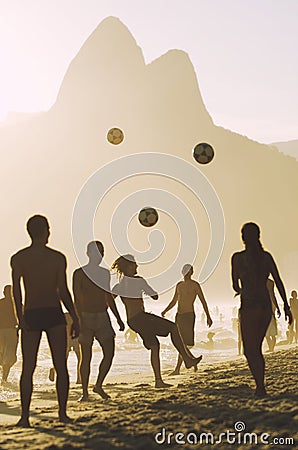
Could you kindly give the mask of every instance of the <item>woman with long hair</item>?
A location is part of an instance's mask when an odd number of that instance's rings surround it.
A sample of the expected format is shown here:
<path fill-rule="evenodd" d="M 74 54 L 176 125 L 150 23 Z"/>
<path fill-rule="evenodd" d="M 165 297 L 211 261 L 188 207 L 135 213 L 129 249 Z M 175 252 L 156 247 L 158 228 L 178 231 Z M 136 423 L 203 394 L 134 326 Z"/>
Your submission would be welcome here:
<path fill-rule="evenodd" d="M 163 382 L 160 367 L 160 345 L 157 336 L 167 336 L 170 334 L 172 342 L 184 361 L 186 368 L 194 367 L 197 370 L 197 364 L 201 361 L 202 356 L 195 358 L 183 342 L 176 323 L 150 313 L 145 312 L 143 298 L 144 293 L 157 301 L 158 295 L 147 282 L 144 278 L 137 276 L 137 263 L 132 255 L 127 254 L 119 257 L 113 264 L 112 267 L 119 275 L 119 283 L 114 286 L 112 291 L 114 297 L 120 296 L 125 306 L 128 326 L 137 333 L 139 334 L 143 341 L 144 346 L 151 351 L 151 363 L 155 378 L 155 388 L 166 388 L 172 385 Z"/>
<path fill-rule="evenodd" d="M 260 241 L 260 227 L 256 224 L 252 222 L 243 225 L 241 230 L 242 238 L 245 249 L 232 255 L 232 276 L 233 288 L 236 292 L 236 295 L 240 294 L 241 303 L 240 310 L 240 323 L 244 352 L 250 369 L 256 384 L 255 394 L 257 398 L 267 396 L 264 383 L 265 364 L 262 352 L 262 343 L 272 316 L 272 310 L 270 296 L 267 286 L 267 281 L 270 274 L 271 274 L 284 304 L 285 317 L 291 324 L 292 318 L 290 308 L 288 304 L 285 289 L 274 260 L 270 253 L 264 250 Z"/>

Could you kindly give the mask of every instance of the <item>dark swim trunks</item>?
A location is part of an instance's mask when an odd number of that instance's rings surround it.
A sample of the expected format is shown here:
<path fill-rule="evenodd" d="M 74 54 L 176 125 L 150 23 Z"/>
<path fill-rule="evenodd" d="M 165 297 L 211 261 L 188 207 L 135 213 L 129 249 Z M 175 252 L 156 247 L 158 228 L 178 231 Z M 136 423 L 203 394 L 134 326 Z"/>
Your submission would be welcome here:
<path fill-rule="evenodd" d="M 139 334 L 143 341 L 144 346 L 149 349 L 159 344 L 157 336 L 166 336 L 172 331 L 175 326 L 175 323 L 166 319 L 160 317 L 153 314 L 144 312 L 141 312 L 131 318 L 128 322 L 129 327 L 133 330 Z"/>
<path fill-rule="evenodd" d="M 61 307 L 47 307 L 41 308 L 29 309 L 24 311 L 24 318 L 27 325 L 30 331 L 43 331 L 56 326 L 61 325 L 66 325 L 66 321 L 63 313 Z"/>
<path fill-rule="evenodd" d="M 179 329 L 182 338 L 185 345 L 190 346 L 194 346 L 194 333 L 195 317 L 195 313 L 193 312 L 188 312 L 186 313 L 177 313 L 175 319 L 175 321 Z"/>

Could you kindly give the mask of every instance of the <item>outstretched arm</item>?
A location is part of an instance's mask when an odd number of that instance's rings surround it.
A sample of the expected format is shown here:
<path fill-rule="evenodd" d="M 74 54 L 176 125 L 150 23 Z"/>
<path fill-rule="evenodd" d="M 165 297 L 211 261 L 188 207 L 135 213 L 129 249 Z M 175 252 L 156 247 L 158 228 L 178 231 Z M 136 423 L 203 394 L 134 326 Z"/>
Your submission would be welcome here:
<path fill-rule="evenodd" d="M 279 274 L 278 269 L 274 260 L 272 256 L 269 253 L 270 263 L 270 271 L 271 273 L 279 293 L 283 301 L 284 305 L 285 318 L 286 322 L 288 320 L 289 324 L 291 324 L 293 319 L 292 318 L 292 314 L 290 310 L 289 304 L 288 304 L 285 290 L 284 285 Z"/>
<path fill-rule="evenodd" d="M 196 283 L 197 293 L 198 296 L 200 300 L 207 318 L 207 324 L 210 328 L 213 322 L 210 315 L 207 303 L 204 296 L 203 292 L 199 283 Z"/>
<path fill-rule="evenodd" d="M 178 292 L 177 285 L 175 291 L 173 298 L 166 308 L 161 312 L 162 317 L 164 317 L 167 312 L 173 308 L 178 301 L 179 295 L 178 297 Z"/>
<path fill-rule="evenodd" d="M 59 262 L 58 271 L 58 288 L 60 297 L 65 307 L 70 314 L 73 321 L 71 328 L 71 338 L 75 338 L 79 336 L 79 320 L 76 312 L 74 306 L 67 284 L 66 273 L 66 259 L 64 255 L 61 255 L 61 258 Z"/>

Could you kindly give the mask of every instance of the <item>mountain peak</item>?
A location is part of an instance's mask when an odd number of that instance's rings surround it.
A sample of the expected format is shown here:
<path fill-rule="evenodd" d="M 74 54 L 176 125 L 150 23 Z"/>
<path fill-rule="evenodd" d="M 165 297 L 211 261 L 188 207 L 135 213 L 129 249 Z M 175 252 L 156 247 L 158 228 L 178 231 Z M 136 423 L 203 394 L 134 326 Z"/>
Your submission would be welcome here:
<path fill-rule="evenodd" d="M 144 69 L 145 63 L 142 51 L 138 46 L 134 38 L 126 26 L 117 17 L 107 17 L 95 29 L 85 42 L 71 63 L 64 77 L 57 99 L 57 103 L 73 102 L 78 96 L 78 91 L 85 95 L 85 100 L 92 99 L 96 91 L 105 90 L 108 83 L 112 88 L 120 83 L 122 85 L 124 79 L 134 79 L 138 75 L 139 71 Z"/>

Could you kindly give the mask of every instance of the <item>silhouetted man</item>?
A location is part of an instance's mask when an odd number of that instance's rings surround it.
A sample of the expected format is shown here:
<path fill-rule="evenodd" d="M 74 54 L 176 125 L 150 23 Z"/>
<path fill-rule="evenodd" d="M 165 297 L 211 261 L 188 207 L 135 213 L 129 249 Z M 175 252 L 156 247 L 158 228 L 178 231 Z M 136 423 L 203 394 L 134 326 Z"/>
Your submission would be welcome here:
<path fill-rule="evenodd" d="M 184 279 L 177 284 L 176 287 L 173 299 L 161 313 L 162 317 L 178 303 L 178 308 L 175 320 L 180 332 L 182 338 L 185 345 L 190 348 L 194 346 L 195 313 L 194 308 L 194 304 L 197 297 L 198 297 L 202 304 L 207 320 L 207 326 L 210 328 L 213 322 L 211 318 L 206 300 L 201 287 L 199 283 L 192 279 L 193 271 L 194 273 L 193 266 L 189 264 L 185 264 L 182 269 L 182 274 Z M 183 360 L 179 352 L 177 362 L 175 369 L 170 375 L 180 375 L 180 370 Z"/>
<path fill-rule="evenodd" d="M 69 377 L 66 362 L 66 349 L 67 345 L 66 324 L 61 305 L 61 300 L 73 319 L 72 330 L 72 336 L 76 337 L 79 333 L 79 323 L 67 285 L 66 276 L 66 259 L 63 254 L 46 246 L 50 233 L 48 221 L 45 216 L 35 215 L 28 220 L 27 229 L 32 241 L 31 245 L 21 250 L 11 257 L 13 292 L 19 324 L 21 331 L 21 338 L 23 361 L 20 383 L 21 403 L 22 410 L 21 417 L 17 425 L 25 427 L 30 426 L 29 419 L 29 410 L 33 387 L 33 375 L 36 365 L 37 357 L 42 331 L 46 332 L 57 377 L 56 385 L 59 408 L 59 421 L 64 422 L 69 421 L 66 410 L 69 387 Z M 25 294 L 24 308 L 22 304 L 21 279 L 23 279 Z"/>
<path fill-rule="evenodd" d="M 124 331 L 124 324 L 121 319 L 113 298 L 110 292 L 110 272 L 106 269 L 99 266 L 104 255 L 104 249 L 103 244 L 99 241 L 91 241 L 87 247 L 88 264 L 76 270 L 73 275 L 73 290 L 75 303 L 80 319 L 81 329 L 79 339 L 82 351 L 81 375 L 83 394 L 79 401 L 88 401 L 88 387 L 92 354 L 92 347 L 94 338 L 98 341 L 102 348 L 103 352 L 103 358 L 100 364 L 97 380 L 93 392 L 97 393 L 104 399 L 108 399 L 109 395 L 103 390 L 102 385 L 105 378 L 111 366 L 114 355 L 115 347 L 114 339 L 115 333 L 112 327 L 107 310 L 109 306 L 118 322 L 121 331 Z"/>

